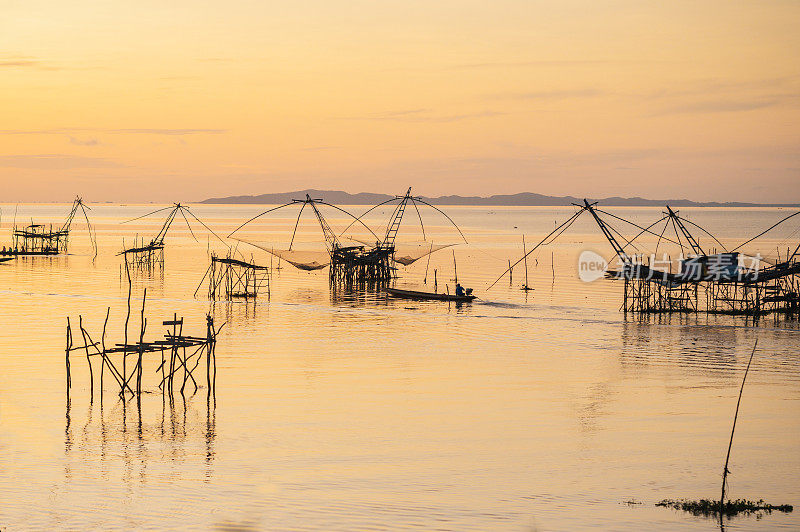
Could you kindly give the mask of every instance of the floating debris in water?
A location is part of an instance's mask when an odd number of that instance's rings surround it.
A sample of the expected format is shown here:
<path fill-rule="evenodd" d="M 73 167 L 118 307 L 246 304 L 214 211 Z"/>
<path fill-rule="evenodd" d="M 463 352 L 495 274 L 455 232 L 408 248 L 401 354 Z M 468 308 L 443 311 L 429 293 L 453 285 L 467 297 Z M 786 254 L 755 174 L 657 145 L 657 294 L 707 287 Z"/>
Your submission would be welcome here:
<path fill-rule="evenodd" d="M 655 504 L 659 507 L 667 507 L 687 512 L 697 516 L 701 516 L 708 517 L 721 515 L 728 516 L 734 516 L 740 514 L 748 515 L 758 513 L 770 513 L 774 511 L 789 513 L 793 511 L 793 505 L 774 505 L 768 504 L 762 499 L 754 501 L 744 499 L 728 500 L 721 508 L 720 501 L 708 499 L 701 499 L 697 501 L 682 499 L 675 500 L 671 499 L 665 499 Z"/>

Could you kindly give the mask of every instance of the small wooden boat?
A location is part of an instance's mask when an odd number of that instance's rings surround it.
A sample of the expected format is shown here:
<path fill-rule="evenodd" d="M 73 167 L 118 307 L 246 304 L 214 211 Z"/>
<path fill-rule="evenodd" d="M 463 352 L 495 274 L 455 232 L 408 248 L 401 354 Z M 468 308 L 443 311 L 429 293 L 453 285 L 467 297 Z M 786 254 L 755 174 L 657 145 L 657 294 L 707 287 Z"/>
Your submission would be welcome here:
<path fill-rule="evenodd" d="M 390 297 L 394 297 L 407 299 L 422 300 L 453 301 L 451 302 L 470 302 L 476 298 L 473 294 L 460 296 L 452 294 L 442 293 L 435 293 L 391 288 L 387 288 L 386 291 Z"/>

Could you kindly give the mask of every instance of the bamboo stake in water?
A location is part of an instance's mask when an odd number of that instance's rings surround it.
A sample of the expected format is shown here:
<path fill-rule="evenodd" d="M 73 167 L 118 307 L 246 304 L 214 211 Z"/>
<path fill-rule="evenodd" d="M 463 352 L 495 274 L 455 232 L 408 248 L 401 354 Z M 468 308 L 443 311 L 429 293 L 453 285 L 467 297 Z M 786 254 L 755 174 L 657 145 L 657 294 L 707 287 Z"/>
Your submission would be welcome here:
<path fill-rule="evenodd" d="M 432 240 L 430 250 L 427 258 L 425 276 L 423 281 L 426 286 L 427 284 L 427 276 L 430 262 L 430 258 L 433 251 L 432 249 L 433 245 L 433 241 Z"/>
<path fill-rule="evenodd" d="M 525 288 L 527 291 L 528 287 L 528 270 L 527 255 L 525 242 L 525 238 L 524 233 L 522 237 L 523 243 L 524 264 L 525 268 Z"/>
<path fill-rule="evenodd" d="M 737 418 L 744 386 L 755 351 L 757 346 L 758 340 L 756 340 L 745 371 L 738 399 L 729 443 L 723 475 L 720 504 L 720 517 L 722 517 L 724 506 L 726 482 L 727 476 L 729 472 L 728 467 Z"/>

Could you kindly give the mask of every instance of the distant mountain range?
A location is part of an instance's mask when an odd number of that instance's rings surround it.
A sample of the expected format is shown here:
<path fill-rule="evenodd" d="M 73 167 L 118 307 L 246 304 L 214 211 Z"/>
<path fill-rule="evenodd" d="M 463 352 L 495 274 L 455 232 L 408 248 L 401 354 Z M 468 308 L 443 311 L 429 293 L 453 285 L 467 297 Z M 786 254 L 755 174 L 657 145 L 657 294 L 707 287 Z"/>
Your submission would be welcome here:
<path fill-rule="evenodd" d="M 295 199 L 304 199 L 306 194 L 316 199 L 323 199 L 328 203 L 344 205 L 373 205 L 395 198 L 392 194 L 362 193 L 352 194 L 342 191 L 308 189 L 299 191 L 245 196 L 233 196 L 207 199 L 201 202 L 207 204 L 281 204 L 288 203 Z M 582 199 L 570 196 L 550 196 L 525 192 L 508 195 L 494 195 L 486 197 L 453 195 L 436 197 L 421 197 L 424 201 L 438 205 L 503 206 L 568 206 L 574 203 L 582 203 Z M 664 206 L 668 204 L 675 207 L 797 207 L 798 203 L 780 204 L 767 204 L 736 202 L 699 202 L 683 199 L 653 200 L 637 197 L 626 198 L 618 197 L 610 197 L 601 199 L 595 198 L 589 201 L 597 201 L 604 206 Z"/>

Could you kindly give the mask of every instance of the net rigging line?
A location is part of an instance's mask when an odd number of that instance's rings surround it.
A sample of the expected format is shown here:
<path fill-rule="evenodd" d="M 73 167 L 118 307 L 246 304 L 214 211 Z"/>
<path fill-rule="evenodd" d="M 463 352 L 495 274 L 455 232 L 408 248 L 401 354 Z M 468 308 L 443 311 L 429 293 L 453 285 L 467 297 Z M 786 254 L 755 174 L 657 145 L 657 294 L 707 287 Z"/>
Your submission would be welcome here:
<path fill-rule="evenodd" d="M 258 218 L 264 215 L 277 210 L 294 204 L 296 202 L 290 202 L 267 210 L 251 218 L 243 223 L 226 236 L 229 238 L 235 233 L 248 224 Z"/>
<path fill-rule="evenodd" d="M 440 213 L 448 219 L 451 223 L 457 230 L 467 245 L 469 243 L 463 233 L 459 227 L 452 219 L 452 218 L 443 211 L 435 206 L 425 201 L 420 198 L 417 198 L 417 201 L 432 208 Z"/>
<path fill-rule="evenodd" d="M 649 232 L 650 229 L 659 223 L 667 218 L 667 215 L 649 225 L 647 228 L 643 228 L 637 235 L 630 239 L 625 239 L 626 243 L 622 247 L 623 250 L 629 246 L 627 245 L 632 245 L 635 249 L 640 250 L 633 242 L 646 232 Z M 663 236 L 663 229 L 662 234 Z M 665 226 L 666 229 L 666 223 Z"/>
<path fill-rule="evenodd" d="M 667 219 L 667 220 L 657 241 L 654 253 L 655 254 L 657 255 L 658 248 L 665 232 L 670 223 L 670 219 Z M 663 220 L 670 217 L 666 217 L 661 219 Z"/>
<path fill-rule="evenodd" d="M 417 197 L 409 198 L 414 205 L 419 217 L 422 228 L 424 239 L 424 227 L 419 209 L 416 202 L 418 202 L 430 207 L 442 214 L 457 230 L 465 243 L 469 243 L 458 225 L 445 212 L 433 205 Z M 341 234 L 343 234 L 357 221 L 359 221 L 370 212 L 381 206 L 382 206 L 394 201 L 398 201 L 402 202 L 405 198 L 403 196 L 400 196 L 383 201 L 372 207 L 360 215 L 343 230 Z M 394 217 L 401 204 L 398 203 L 389 219 L 391 221 Z"/>
<path fill-rule="evenodd" d="M 624 235 L 615 227 L 605 220 L 604 223 L 608 229 L 614 233 L 622 239 L 627 241 Z M 629 243 L 639 254 L 643 253 L 642 249 L 631 241 L 626 243 L 626 247 Z M 625 246 L 621 246 L 623 251 Z M 619 253 L 614 253 L 616 257 Z"/>
<path fill-rule="evenodd" d="M 646 229 L 635 223 L 630 221 L 598 208 L 595 208 L 596 211 L 607 215 L 638 228 L 644 232 L 651 234 L 655 236 L 660 236 L 653 232 L 648 229 Z M 680 243 L 668 238 L 664 237 L 664 239 L 671 243 L 680 245 Z"/>
<path fill-rule="evenodd" d="M 671 217 L 670 219 L 672 223 L 677 239 L 681 249 L 681 255 L 683 255 L 684 246 L 683 246 L 681 237 L 676 222 L 675 224 L 675 219 Z"/>
<path fill-rule="evenodd" d="M 317 203 L 328 206 L 337 210 L 349 216 L 362 225 L 366 229 L 377 239 L 379 238 L 368 226 L 359 220 L 351 213 L 335 205 L 322 201 L 313 201 L 313 203 Z"/>
<path fill-rule="evenodd" d="M 158 234 L 153 240 L 154 243 L 160 235 L 162 241 L 166 234 L 174 220 L 175 214 L 180 213 L 184 220 L 194 240 L 198 241 L 190 222 L 185 213 L 187 213 L 215 237 L 224 245 L 229 248 L 231 247 L 214 231 L 198 217 L 187 207 L 179 203 L 164 207 L 134 218 L 121 222 L 123 224 L 129 223 L 152 215 L 167 210 L 171 211 Z"/>
<path fill-rule="evenodd" d="M 290 242 L 288 250 L 291 251 L 292 249 L 296 233 L 302 213 L 307 203 L 303 203 L 298 214 L 294 228 Z"/>
<path fill-rule="evenodd" d="M 289 251 L 291 251 L 301 216 L 306 205 L 311 204 L 313 209 L 313 204 L 318 204 L 327 206 L 341 212 L 354 219 L 348 228 L 357 222 L 359 223 L 377 239 L 379 237 L 366 224 L 351 213 L 337 206 L 321 200 L 311 199 L 307 199 L 303 200 L 296 200 L 267 210 L 249 219 L 228 234 L 228 238 L 232 238 L 233 235 L 249 223 L 264 215 L 289 206 L 298 204 L 302 204 L 300 211 L 298 214 L 290 242 Z M 321 219 L 319 224 L 323 225 Z M 241 240 L 244 242 L 249 243 L 249 242 Z M 323 227 L 323 233 L 325 232 Z"/>
<path fill-rule="evenodd" d="M 341 236 L 357 222 L 360 222 L 365 215 L 381 206 L 385 205 L 393 201 L 396 201 L 404 199 L 401 197 L 396 197 L 384 201 L 375 205 L 354 219 L 342 232 L 339 236 Z M 399 205 L 395 207 L 390 220 L 394 217 L 394 214 L 399 206 Z"/>
<path fill-rule="evenodd" d="M 529 251 L 523 255 L 523 257 L 518 260 L 512 265 L 507 268 L 486 290 L 490 289 L 500 281 L 506 274 L 513 270 L 514 267 L 521 262 L 538 248 L 553 235 L 563 228 L 566 230 L 586 209 L 582 208 L 572 215 L 572 216 L 546 236 Z"/>
<path fill-rule="evenodd" d="M 799 215 L 800 211 L 798 211 L 784 218 L 778 222 L 774 224 L 764 231 L 736 247 L 730 252 L 734 252 L 751 242 L 762 236 L 784 222 L 795 216 Z"/>
<path fill-rule="evenodd" d="M 412 197 L 411 201 L 414 206 L 416 211 L 418 215 L 419 220 L 422 232 L 423 239 L 424 241 L 426 240 L 424 224 L 423 223 L 422 217 L 418 206 Z"/>
<path fill-rule="evenodd" d="M 718 244 L 722 247 L 723 251 L 728 252 L 727 248 L 712 234 L 697 224 L 683 217 L 679 216 L 678 217 L 681 221 L 689 224 L 699 229 L 704 233 L 710 237 Z"/>

